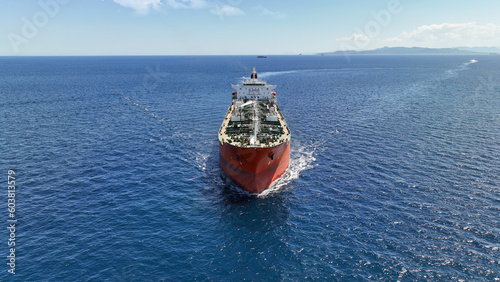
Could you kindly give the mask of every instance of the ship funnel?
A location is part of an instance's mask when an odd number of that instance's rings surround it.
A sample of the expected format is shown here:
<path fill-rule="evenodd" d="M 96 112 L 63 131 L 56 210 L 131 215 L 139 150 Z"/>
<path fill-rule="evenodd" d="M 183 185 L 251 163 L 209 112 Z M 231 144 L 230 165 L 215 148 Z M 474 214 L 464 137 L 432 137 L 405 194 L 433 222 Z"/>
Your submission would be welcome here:
<path fill-rule="evenodd" d="M 251 78 L 253 79 L 257 79 L 257 73 L 255 67 L 253 67 Z"/>

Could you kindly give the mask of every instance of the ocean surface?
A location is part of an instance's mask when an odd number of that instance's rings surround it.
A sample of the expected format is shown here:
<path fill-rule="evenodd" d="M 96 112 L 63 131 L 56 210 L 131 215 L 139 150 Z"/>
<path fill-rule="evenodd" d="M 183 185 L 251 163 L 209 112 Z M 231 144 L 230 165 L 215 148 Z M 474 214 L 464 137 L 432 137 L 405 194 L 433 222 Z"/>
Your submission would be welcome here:
<path fill-rule="evenodd" d="M 0 168 L 2 182 L 0 226 L 1 281 L 411 281 L 500 281 L 500 56 L 270 56 L 265 60 L 252 56 L 170 56 L 164 57 L 0 57 Z M 225 177 L 218 165 L 217 133 L 231 100 L 232 85 L 249 76 L 254 65 L 261 78 L 276 86 L 279 105 L 292 132 L 291 163 L 286 175 L 260 196 L 251 196 L 241 191 Z M 14 170 L 16 179 L 15 275 L 8 272 L 9 246 L 7 180 L 9 170 Z"/>

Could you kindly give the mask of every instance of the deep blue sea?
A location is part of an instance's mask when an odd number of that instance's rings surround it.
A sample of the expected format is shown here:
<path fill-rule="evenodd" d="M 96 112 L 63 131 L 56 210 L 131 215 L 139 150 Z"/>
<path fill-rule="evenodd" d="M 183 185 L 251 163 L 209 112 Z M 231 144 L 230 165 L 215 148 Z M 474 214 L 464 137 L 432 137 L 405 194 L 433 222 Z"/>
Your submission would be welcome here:
<path fill-rule="evenodd" d="M 0 57 L 0 169 L 3 191 L 0 198 L 0 229 L 1 280 L 24 281 L 458 281 L 500 281 L 500 56 L 269 56 L 266 60 L 250 56 L 163 56 L 155 57 Z M 286 175 L 261 196 L 246 195 L 226 178 L 218 165 L 217 133 L 231 100 L 232 85 L 249 76 L 254 65 L 261 78 L 276 86 L 279 105 L 292 132 L 291 163 Z M 16 181 L 15 275 L 8 273 L 9 246 L 7 182 L 9 169 L 15 172 Z"/>

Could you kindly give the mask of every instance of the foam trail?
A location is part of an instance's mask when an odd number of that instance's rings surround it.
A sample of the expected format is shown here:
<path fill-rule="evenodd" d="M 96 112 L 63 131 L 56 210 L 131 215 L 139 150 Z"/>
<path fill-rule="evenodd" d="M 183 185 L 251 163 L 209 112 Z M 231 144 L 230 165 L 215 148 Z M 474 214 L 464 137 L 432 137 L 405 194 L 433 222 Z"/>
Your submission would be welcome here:
<path fill-rule="evenodd" d="M 471 60 L 467 62 L 462 64 L 456 68 L 449 70 L 446 71 L 444 76 L 443 79 L 447 79 L 452 78 L 457 76 L 459 71 L 464 71 L 468 69 L 470 65 L 478 62 L 477 60 L 473 59 L 471 59 Z"/>
<path fill-rule="evenodd" d="M 260 197 L 265 197 L 271 194 L 281 191 L 287 187 L 294 180 L 299 178 L 301 173 L 306 170 L 313 169 L 316 165 L 313 163 L 317 160 L 314 156 L 316 147 L 314 146 L 308 147 L 302 146 L 298 148 L 291 151 L 291 157 L 290 164 L 284 175 L 273 183 L 270 187 L 257 196 Z"/>
<path fill-rule="evenodd" d="M 468 67 L 470 65 L 478 62 L 477 60 L 473 59 L 470 60 L 470 61 L 463 64 L 457 69 L 460 70 L 466 70 Z"/>
<path fill-rule="evenodd" d="M 268 72 L 259 73 L 259 78 L 267 78 L 271 76 L 273 76 L 285 74 L 289 74 L 299 72 L 299 70 L 292 70 L 288 71 L 284 71 Z"/>
<path fill-rule="evenodd" d="M 252 194 L 242 189 L 232 182 L 222 171 L 219 165 L 218 154 L 215 152 L 218 151 L 218 147 L 214 146 L 212 153 L 199 153 L 194 157 L 197 168 L 203 173 L 205 178 L 211 183 L 211 186 L 218 190 L 222 189 L 222 187 L 226 187 L 241 195 L 250 196 L 256 196 L 260 198 L 282 191 L 288 187 L 290 183 L 299 178 L 301 173 L 306 170 L 314 168 L 317 165 L 313 164 L 316 160 L 315 156 L 315 150 L 319 147 L 316 145 L 311 145 L 309 146 L 299 146 L 295 148 L 293 146 L 290 155 L 290 164 L 284 175 L 279 179 L 274 182 L 271 186 L 260 194 Z"/>

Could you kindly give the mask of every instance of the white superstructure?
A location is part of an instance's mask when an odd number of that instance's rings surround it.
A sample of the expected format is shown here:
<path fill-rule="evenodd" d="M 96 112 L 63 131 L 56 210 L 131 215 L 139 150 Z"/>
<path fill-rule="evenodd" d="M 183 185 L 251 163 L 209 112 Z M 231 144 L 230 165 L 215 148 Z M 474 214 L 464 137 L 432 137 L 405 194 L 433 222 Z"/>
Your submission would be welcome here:
<path fill-rule="evenodd" d="M 271 100 L 275 97 L 276 93 L 273 91 L 276 87 L 276 85 L 269 85 L 266 81 L 262 81 L 258 80 L 256 71 L 254 66 L 250 79 L 243 80 L 241 84 L 231 85 L 236 91 L 233 92 L 233 98 L 238 99 L 242 99 L 247 100 L 245 99 L 258 100 Z"/>

